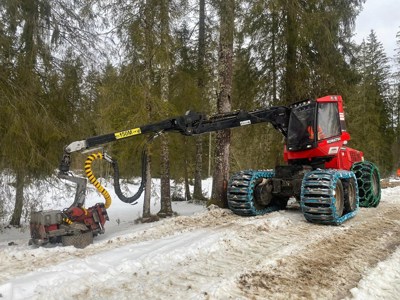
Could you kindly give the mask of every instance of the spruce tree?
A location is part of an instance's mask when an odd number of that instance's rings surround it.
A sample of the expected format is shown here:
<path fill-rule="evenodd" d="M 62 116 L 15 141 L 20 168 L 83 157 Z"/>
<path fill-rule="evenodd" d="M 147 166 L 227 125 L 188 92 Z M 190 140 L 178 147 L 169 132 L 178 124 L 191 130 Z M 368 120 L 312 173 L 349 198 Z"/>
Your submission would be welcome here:
<path fill-rule="evenodd" d="M 199 0 L 199 27 L 198 33 L 197 71 L 198 80 L 197 78 L 200 100 L 200 105 L 201 111 L 205 111 L 206 103 L 206 74 L 205 69 L 206 43 L 205 32 L 206 28 L 205 23 L 206 19 L 205 6 L 205 0 Z M 195 199 L 204 200 L 205 198 L 202 192 L 202 180 L 203 158 L 203 136 L 197 136 L 196 139 L 196 160 L 194 182 L 194 189 L 193 196 Z"/>
<path fill-rule="evenodd" d="M 388 110 L 389 70 L 388 59 L 384 51 L 382 43 L 378 41 L 375 32 L 372 30 L 366 40 L 361 44 L 359 53 L 357 57 L 357 65 L 361 80 L 357 86 L 350 103 L 348 107 L 348 120 L 350 131 L 352 135 L 355 148 L 362 149 L 367 160 L 370 160 L 376 163 L 384 174 L 389 171 L 392 167 L 391 147 L 392 141 L 392 133 L 390 126 Z"/>
<path fill-rule="evenodd" d="M 219 88 L 217 102 L 218 113 L 225 113 L 231 111 L 231 106 L 233 71 L 233 51 L 234 33 L 235 29 L 234 25 L 235 15 L 235 0 L 228 0 L 226 1 L 217 1 L 217 8 L 219 13 L 220 23 L 219 35 L 218 67 L 218 76 Z M 227 206 L 226 189 L 229 178 L 229 167 L 231 134 L 230 129 L 225 129 L 216 132 L 215 161 L 213 176 L 213 181 L 211 201 L 222 207 Z"/>
<path fill-rule="evenodd" d="M 70 140 L 73 129 L 69 130 L 72 126 L 69 122 L 77 115 L 72 115 L 68 120 L 70 104 L 78 106 L 83 103 L 70 103 L 71 99 L 64 98 L 62 92 L 69 88 L 59 88 L 67 81 L 61 65 L 64 54 L 63 50 L 69 48 L 64 43 L 71 45 L 77 42 L 76 38 L 87 41 L 84 19 L 78 14 L 78 4 L 71 6 L 70 1 L 28 0 L 5 0 L 0 3 L 0 10 L 1 18 L 4 22 L 1 27 L 0 32 L 7 37 L 2 43 L 3 49 L 7 54 L 1 63 L 5 68 L 6 79 L 1 86 L 1 106 L 6 108 L 4 113 L 7 124 L 4 128 L 2 141 L 6 146 L 1 149 L 2 167 L 10 169 L 15 173 L 16 203 L 11 225 L 19 225 L 24 201 L 23 187 L 31 180 L 50 174 L 57 167 L 60 154 L 65 143 Z M 81 99 L 81 86 L 76 86 L 74 99 Z M 81 29 L 70 30 L 74 21 L 79 21 Z M 54 50 L 60 45 L 66 46 L 62 49 Z M 84 49 L 84 47 L 77 47 L 73 49 Z"/>
<path fill-rule="evenodd" d="M 2 166 L 12 170 L 15 175 L 16 198 L 14 211 L 10 224 L 15 226 L 20 224 L 24 200 L 24 186 L 32 179 L 49 173 L 55 165 L 56 149 L 63 136 L 51 114 L 54 108 L 48 100 L 43 82 L 43 74 L 50 65 L 50 50 L 45 41 L 46 31 L 51 12 L 50 5 L 47 1 L 34 1 L 20 0 L 18 1 L 4 1 L 0 4 L 2 16 L 7 21 L 3 32 L 11 39 L 7 49 L 7 71 L 10 75 L 2 86 L 1 97 L 2 105 L 5 109 L 7 124 L 3 124 L 4 128 L 4 134 L 2 138 L 3 145 L 1 150 Z"/>
<path fill-rule="evenodd" d="M 170 40 L 170 6 L 169 4 L 170 0 L 161 0 L 160 3 L 160 53 L 159 57 L 160 69 L 160 97 L 162 102 L 168 102 L 169 96 L 169 73 L 171 65 L 170 52 L 171 45 Z M 170 179 L 170 166 L 169 143 L 169 139 L 167 135 L 162 135 L 161 138 L 161 208 L 157 215 L 161 217 L 172 216 L 173 212 L 171 202 Z"/>
<path fill-rule="evenodd" d="M 391 120 L 394 137 L 393 141 L 393 145 L 392 149 L 394 161 L 394 168 L 400 168 L 400 30 L 396 35 L 396 45 L 394 61 L 394 68 L 395 70 L 393 76 L 391 91 L 392 91 L 391 98 L 390 109 L 391 107 Z"/>

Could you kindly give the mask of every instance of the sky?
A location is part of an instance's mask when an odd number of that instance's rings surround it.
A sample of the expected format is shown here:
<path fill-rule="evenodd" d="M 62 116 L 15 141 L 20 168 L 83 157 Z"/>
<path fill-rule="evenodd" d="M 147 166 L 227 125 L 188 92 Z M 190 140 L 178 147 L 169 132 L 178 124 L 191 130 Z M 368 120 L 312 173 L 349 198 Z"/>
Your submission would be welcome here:
<path fill-rule="evenodd" d="M 372 28 L 376 33 L 378 41 L 382 43 L 386 51 L 387 56 L 391 58 L 394 56 L 396 45 L 396 34 L 400 29 L 400 0 L 367 0 L 362 11 L 356 19 L 355 40 L 357 43 L 361 43 L 363 39 L 366 39 Z"/>

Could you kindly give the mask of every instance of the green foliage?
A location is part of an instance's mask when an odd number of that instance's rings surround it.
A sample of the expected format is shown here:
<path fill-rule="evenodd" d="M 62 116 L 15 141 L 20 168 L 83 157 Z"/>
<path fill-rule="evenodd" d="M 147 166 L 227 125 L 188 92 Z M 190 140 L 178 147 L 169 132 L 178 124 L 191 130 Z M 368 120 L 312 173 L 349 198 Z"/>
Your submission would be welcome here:
<path fill-rule="evenodd" d="M 288 1 L 276 0 L 268 1 L 254 1 L 250 8 L 250 13 L 245 16 L 244 20 L 246 25 L 243 29 L 243 34 L 251 39 L 249 49 L 256 59 L 260 70 L 263 74 L 263 89 L 266 98 L 285 104 L 308 98 L 314 98 L 321 95 L 343 93 L 351 82 L 352 75 L 348 63 L 351 59 L 353 52 L 353 47 L 351 43 L 352 30 L 357 13 L 364 1 L 345 1 L 335 2 L 323 0 L 304 1 L 292 0 Z"/>
<path fill-rule="evenodd" d="M 217 95 L 220 87 L 218 81 L 218 18 L 214 15 L 217 11 L 206 10 L 204 60 L 199 60 L 199 47 L 196 20 L 198 16 L 197 6 L 189 1 L 169 1 L 169 34 L 162 30 L 161 21 L 165 1 L 112 1 L 103 7 L 102 13 L 93 12 L 94 1 L 88 1 L 7 0 L 0 2 L 0 140 L 2 147 L 0 154 L 1 169 L 9 168 L 15 171 L 24 170 L 29 177 L 45 176 L 56 168 L 64 146 L 72 141 L 84 139 L 91 136 L 133 128 L 183 114 L 188 110 L 202 111 L 208 114 L 215 113 Z M 354 148 L 364 151 L 366 158 L 377 163 L 385 174 L 400 165 L 400 70 L 395 74 L 389 87 L 388 61 L 379 42 L 373 32 L 359 48 L 351 42 L 355 18 L 365 1 L 295 0 L 247 1 L 236 1 L 234 72 L 231 98 L 233 110 L 239 109 L 250 110 L 331 94 L 340 94 L 344 96 L 348 124 Z M 282 137 L 270 125 L 262 124 L 232 130 L 231 172 L 249 168 L 271 168 L 282 161 Z M 122 176 L 140 175 L 140 154 L 147 137 L 141 136 L 105 146 L 106 151 L 119 160 Z M 183 178 L 184 172 L 183 152 L 187 153 L 189 177 L 193 177 L 195 165 L 196 145 L 194 138 L 185 138 L 179 135 L 170 135 L 169 141 L 172 178 Z M 103 58 L 104 45 L 111 45 L 109 40 L 99 41 L 98 31 L 110 30 L 114 34 L 114 44 L 107 63 Z M 153 176 L 160 176 L 160 142 L 156 138 L 151 149 Z M 207 176 L 209 139 L 208 134 L 203 140 L 203 176 Z M 72 167 L 82 170 L 83 156 L 78 156 Z M 222 9 L 225 1 L 212 1 L 209 5 Z M 161 88 L 168 78 L 168 90 Z M 400 67 L 399 50 L 395 59 Z M 74 29 L 77 24 L 85 30 Z M 215 147 L 213 135 L 211 147 Z"/>
<path fill-rule="evenodd" d="M 392 152 L 394 161 L 393 164 L 394 169 L 400 168 L 400 30 L 396 36 L 396 43 L 397 47 L 394 59 L 394 72 L 391 83 L 390 94 L 388 100 L 388 108 L 390 119 L 391 127 L 394 136 L 392 146 Z"/>
<path fill-rule="evenodd" d="M 385 175 L 392 169 L 393 165 L 391 151 L 393 132 L 390 126 L 388 110 L 389 72 L 388 60 L 384 52 L 382 44 L 377 39 L 375 34 L 372 30 L 366 41 L 361 44 L 357 59 L 357 68 L 360 75 L 360 80 L 359 84 L 355 86 L 351 97 L 347 98 L 348 110 L 348 120 L 350 131 L 353 137 L 353 142 L 356 148 L 363 151 L 367 160 L 375 162 L 380 168 Z"/>

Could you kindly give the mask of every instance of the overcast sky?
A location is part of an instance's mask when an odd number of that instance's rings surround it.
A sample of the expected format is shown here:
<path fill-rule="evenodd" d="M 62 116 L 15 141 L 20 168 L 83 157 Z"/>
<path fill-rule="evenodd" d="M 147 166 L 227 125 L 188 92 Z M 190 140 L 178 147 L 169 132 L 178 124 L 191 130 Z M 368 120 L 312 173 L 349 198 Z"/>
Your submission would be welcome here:
<path fill-rule="evenodd" d="M 379 42 L 381 42 L 385 48 L 388 57 L 393 57 L 396 46 L 396 34 L 400 29 L 400 0 L 367 0 L 362 11 L 357 18 L 356 23 L 356 31 L 355 40 L 359 43 L 368 36 L 372 28 L 376 32 Z"/>

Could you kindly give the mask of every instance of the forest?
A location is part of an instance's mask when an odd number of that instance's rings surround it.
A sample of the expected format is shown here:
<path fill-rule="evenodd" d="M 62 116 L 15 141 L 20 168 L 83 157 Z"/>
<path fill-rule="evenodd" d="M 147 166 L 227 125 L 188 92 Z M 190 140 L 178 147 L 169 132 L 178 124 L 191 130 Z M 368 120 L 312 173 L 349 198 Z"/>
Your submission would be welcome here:
<path fill-rule="evenodd" d="M 358 45 L 354 40 L 355 21 L 366 0 L 124 0 L 86 0 L 1 0 L 0 5 L 0 163 L 2 174 L 11 174 L 9 184 L 15 188 L 15 208 L 10 224 L 19 226 L 24 202 L 24 186 L 55 174 L 65 145 L 89 137 L 136 127 L 180 115 L 189 110 L 203 112 L 209 115 L 242 109 L 247 110 L 280 105 L 289 105 L 297 101 L 331 95 L 342 95 L 345 103 L 346 123 L 352 138 L 349 146 L 363 151 L 366 159 L 378 165 L 382 176 L 389 176 L 400 166 L 400 28 L 396 38 L 398 47 L 394 58 L 387 55 L 374 30 Z M 146 177 L 161 178 L 161 215 L 171 215 L 170 179 L 194 185 L 193 196 L 186 188 L 185 199 L 205 199 L 200 180 L 212 176 L 214 180 L 212 196 L 216 203 L 221 202 L 222 184 L 233 172 L 244 169 L 268 169 L 282 162 L 283 138 L 273 127 L 265 124 L 192 137 L 170 134 L 163 134 L 151 144 L 146 164 L 148 168 Z M 123 178 L 141 176 L 140 152 L 148 137 L 140 137 L 104 145 L 105 150 L 119 160 Z M 76 155 L 72 167 L 78 173 L 82 171 L 85 155 Z M 109 169 L 97 165 L 98 176 L 107 177 Z M 0 194 L 0 216 L 3 212 L 1 204 L 6 196 Z M 149 199 L 151 193 L 146 188 L 144 197 Z M 144 207 L 144 214 L 149 214 L 149 208 Z"/>

